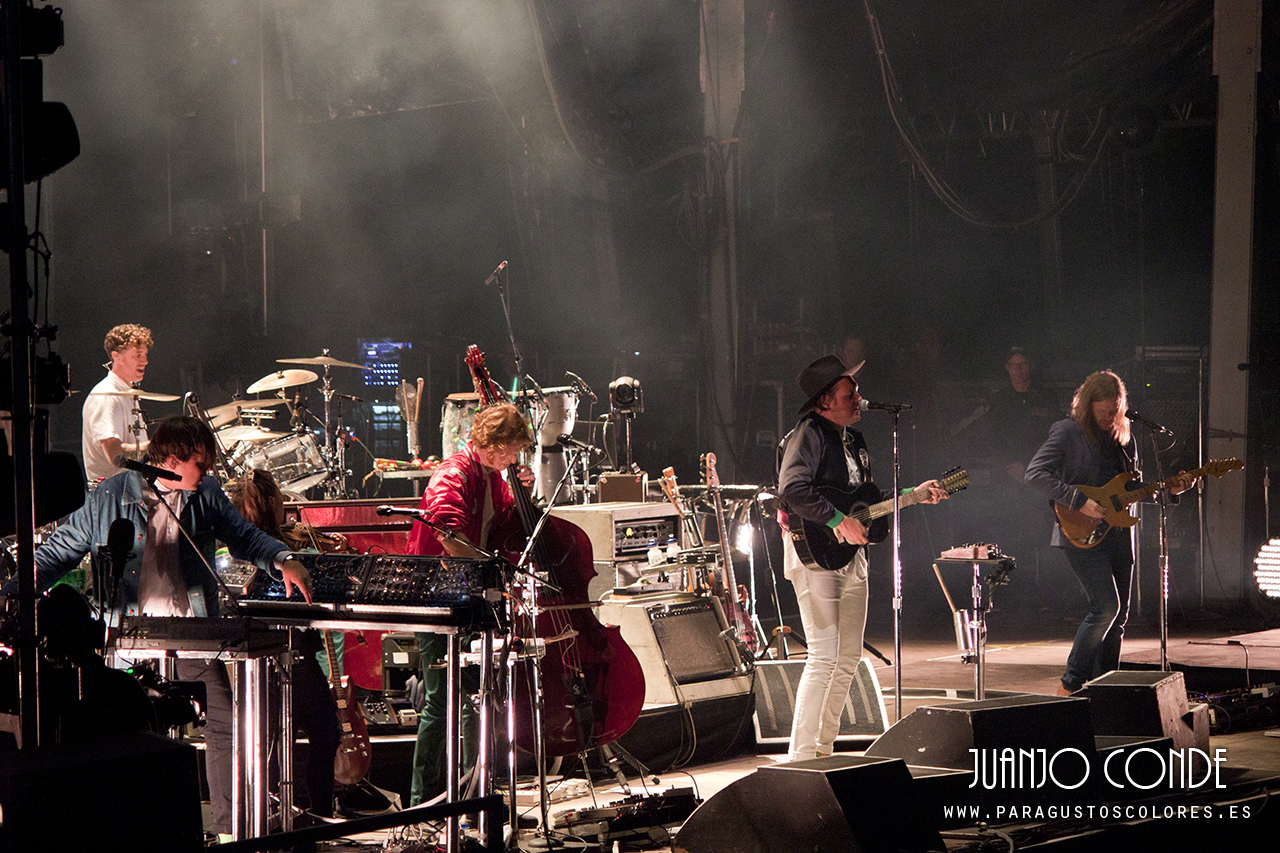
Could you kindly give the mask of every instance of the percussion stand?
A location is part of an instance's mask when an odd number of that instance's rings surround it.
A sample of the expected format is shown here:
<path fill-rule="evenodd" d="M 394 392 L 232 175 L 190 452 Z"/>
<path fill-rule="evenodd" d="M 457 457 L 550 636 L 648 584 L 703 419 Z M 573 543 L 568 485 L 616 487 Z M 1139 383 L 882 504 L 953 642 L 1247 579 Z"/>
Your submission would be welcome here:
<path fill-rule="evenodd" d="M 146 430 L 145 423 L 146 413 L 141 407 L 141 399 L 135 397 L 135 402 L 132 412 L 133 420 L 128 429 L 134 440 L 135 447 L 140 445 L 142 437 L 146 435 Z M 142 453 L 140 449 L 132 453 L 135 460 L 140 460 Z"/>

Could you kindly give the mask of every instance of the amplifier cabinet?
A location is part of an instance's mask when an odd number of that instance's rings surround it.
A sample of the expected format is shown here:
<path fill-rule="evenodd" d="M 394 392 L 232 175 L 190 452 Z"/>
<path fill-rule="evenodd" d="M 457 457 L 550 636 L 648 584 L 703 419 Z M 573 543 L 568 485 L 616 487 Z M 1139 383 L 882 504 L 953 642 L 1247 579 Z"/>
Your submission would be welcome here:
<path fill-rule="evenodd" d="M 645 676 L 645 708 L 676 705 L 751 693 L 753 677 L 745 671 L 718 599 L 681 592 L 630 595 L 606 594 L 598 611 L 600 621 L 620 626 L 622 636 L 640 660 Z"/>

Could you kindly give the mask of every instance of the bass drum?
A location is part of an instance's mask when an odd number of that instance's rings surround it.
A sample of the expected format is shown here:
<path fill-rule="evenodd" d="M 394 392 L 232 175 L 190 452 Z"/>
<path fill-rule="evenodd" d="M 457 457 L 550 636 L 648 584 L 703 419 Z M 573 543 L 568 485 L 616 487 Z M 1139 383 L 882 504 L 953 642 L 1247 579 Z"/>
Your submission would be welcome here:
<path fill-rule="evenodd" d="M 282 489 L 298 494 L 328 479 L 330 472 L 318 447 L 315 437 L 309 433 L 288 436 L 262 445 L 255 445 L 244 457 L 245 470 L 265 470 L 273 474 Z"/>
<path fill-rule="evenodd" d="M 480 407 L 479 395 L 473 392 L 463 392 L 448 395 L 443 403 L 441 418 L 442 446 L 442 459 L 446 459 L 466 445 L 469 439 L 471 426 Z"/>

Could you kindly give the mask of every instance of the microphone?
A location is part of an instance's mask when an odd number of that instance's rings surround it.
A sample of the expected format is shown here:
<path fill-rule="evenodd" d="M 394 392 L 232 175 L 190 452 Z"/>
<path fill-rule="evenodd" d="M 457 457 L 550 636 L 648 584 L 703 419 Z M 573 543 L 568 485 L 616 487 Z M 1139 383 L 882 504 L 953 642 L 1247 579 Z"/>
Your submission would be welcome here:
<path fill-rule="evenodd" d="M 489 285 L 495 283 L 498 279 L 499 274 L 504 270 L 507 265 L 507 261 L 505 259 L 496 267 L 489 277 L 485 280 L 484 285 Z"/>
<path fill-rule="evenodd" d="M 161 479 L 172 481 L 178 481 L 182 479 L 181 475 L 169 470 L 129 459 L 123 455 L 118 455 L 111 461 L 116 468 L 122 468 L 139 472 L 146 478 L 150 480 Z"/>
<path fill-rule="evenodd" d="M 569 371 L 565 371 L 566 377 L 570 379 L 572 384 L 587 397 L 588 395 L 593 403 L 598 401 L 597 397 L 587 384 L 581 377 L 574 373 Z"/>
<path fill-rule="evenodd" d="M 331 392 L 331 396 L 337 398 L 344 399 L 355 402 L 363 402 L 362 398 L 348 394 L 337 392 Z"/>
<path fill-rule="evenodd" d="M 1160 424 L 1148 419 L 1130 409 L 1126 414 L 1129 419 L 1145 426 L 1155 432 L 1173 435 L 1171 430 Z"/>
<path fill-rule="evenodd" d="M 135 536 L 135 525 L 129 518 L 117 518 L 110 524 L 107 537 L 107 548 L 110 559 L 113 579 L 117 581 L 122 577 L 124 566 L 132 550 Z"/>
<path fill-rule="evenodd" d="M 584 450 L 595 450 L 594 446 L 579 441 L 568 434 L 561 434 L 557 439 L 557 443 L 563 446 Z"/>
<path fill-rule="evenodd" d="M 423 516 L 423 511 L 417 508 L 390 506 L 392 505 L 379 505 L 375 511 L 378 516 L 405 515 L 420 518 Z"/>
<path fill-rule="evenodd" d="M 858 406 L 861 411 L 876 410 L 882 410 L 894 412 L 913 409 L 912 404 L 902 403 L 897 404 L 874 402 L 863 399 L 861 399 Z"/>

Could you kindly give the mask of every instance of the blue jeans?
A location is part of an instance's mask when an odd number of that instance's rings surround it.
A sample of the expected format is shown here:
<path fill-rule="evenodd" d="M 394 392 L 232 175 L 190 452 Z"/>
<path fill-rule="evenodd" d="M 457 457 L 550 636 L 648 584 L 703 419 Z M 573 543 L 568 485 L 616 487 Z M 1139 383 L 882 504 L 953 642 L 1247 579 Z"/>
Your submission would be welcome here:
<path fill-rule="evenodd" d="M 1087 596 L 1088 611 L 1078 629 L 1062 680 L 1063 687 L 1073 692 L 1081 688 L 1085 682 L 1119 667 L 1121 645 L 1128 614 L 1133 570 L 1132 542 L 1129 530 L 1118 529 L 1111 531 L 1099 545 L 1091 549 L 1065 548 L 1066 558 Z"/>

